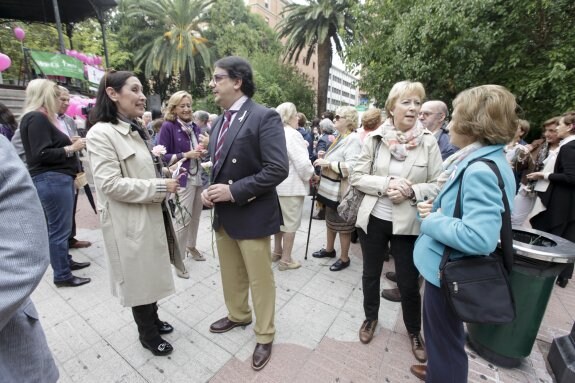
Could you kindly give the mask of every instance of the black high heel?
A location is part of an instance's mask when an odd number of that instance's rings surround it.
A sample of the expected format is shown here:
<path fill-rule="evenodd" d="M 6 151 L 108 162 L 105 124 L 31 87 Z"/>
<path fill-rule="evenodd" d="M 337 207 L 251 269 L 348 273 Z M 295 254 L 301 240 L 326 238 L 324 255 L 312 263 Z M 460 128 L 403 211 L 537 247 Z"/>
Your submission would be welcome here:
<path fill-rule="evenodd" d="M 159 337 L 153 341 L 146 341 L 139 339 L 143 347 L 149 350 L 156 356 L 166 356 L 172 353 L 173 349 L 172 345 L 168 342 Z"/>
<path fill-rule="evenodd" d="M 562 288 L 565 288 L 568 283 L 568 279 L 563 277 L 558 277 L 556 281 L 556 284 Z"/>

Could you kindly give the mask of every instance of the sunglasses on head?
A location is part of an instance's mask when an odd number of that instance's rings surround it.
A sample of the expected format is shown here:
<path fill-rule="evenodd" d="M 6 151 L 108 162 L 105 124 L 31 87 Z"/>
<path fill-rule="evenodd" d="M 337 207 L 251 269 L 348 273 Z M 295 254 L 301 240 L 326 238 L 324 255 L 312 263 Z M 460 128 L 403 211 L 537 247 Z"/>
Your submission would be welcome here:
<path fill-rule="evenodd" d="M 344 116 L 336 115 L 335 115 L 334 119 L 337 121 L 341 119 L 345 119 L 345 118 Z"/>

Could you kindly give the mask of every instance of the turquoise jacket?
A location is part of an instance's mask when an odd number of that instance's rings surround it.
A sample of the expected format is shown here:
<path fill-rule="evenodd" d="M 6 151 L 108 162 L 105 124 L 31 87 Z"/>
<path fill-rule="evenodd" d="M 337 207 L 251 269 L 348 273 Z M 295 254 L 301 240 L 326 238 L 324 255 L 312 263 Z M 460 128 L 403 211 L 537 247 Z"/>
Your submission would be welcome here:
<path fill-rule="evenodd" d="M 497 165 L 504 180 L 506 192 L 510 207 L 512 207 L 515 191 L 515 181 L 512 170 L 505 158 L 503 151 L 503 145 L 492 145 L 478 149 L 463 160 L 446 183 L 434 201 L 432 213 L 422 221 L 420 235 L 417 240 L 414 251 L 414 263 L 423 277 L 429 282 L 439 287 L 440 283 L 438 278 L 439 266 L 446 244 L 453 248 L 451 258 L 464 255 L 488 254 L 495 250 L 500 235 L 501 217 L 504 207 L 500 190 L 495 173 L 484 163 L 475 163 L 469 166 L 463 176 L 462 199 L 462 219 L 454 218 L 453 214 L 462 171 L 474 159 L 481 157 L 493 160 Z"/>

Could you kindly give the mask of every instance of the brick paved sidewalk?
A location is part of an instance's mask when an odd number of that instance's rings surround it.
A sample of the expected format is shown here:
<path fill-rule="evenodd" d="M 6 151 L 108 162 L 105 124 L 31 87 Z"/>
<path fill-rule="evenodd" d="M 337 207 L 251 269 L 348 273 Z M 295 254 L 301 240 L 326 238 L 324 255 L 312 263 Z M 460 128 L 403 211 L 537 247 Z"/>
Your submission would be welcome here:
<path fill-rule="evenodd" d="M 418 382 L 409 372 L 409 366 L 415 363 L 401 316 L 400 304 L 381 300 L 379 323 L 374 340 L 368 345 L 360 344 L 357 333 L 363 320 L 361 281 L 362 260 L 359 245 L 351 245 L 351 267 L 341 272 L 330 272 L 328 267 L 334 260 L 315 260 L 310 254 L 325 244 L 325 223 L 313 220 L 309 259 L 303 260 L 310 205 L 307 198 L 302 226 L 296 237 L 293 257 L 304 265 L 300 269 L 281 272 L 274 268 L 277 288 L 276 323 L 277 333 L 271 361 L 265 369 L 256 373 L 251 368 L 251 355 L 256 342 L 252 325 L 222 334 L 213 334 L 207 331 L 211 322 L 226 315 L 217 258 L 211 255 L 210 211 L 203 211 L 197 248 L 206 255 L 207 262 L 189 262 L 191 278 L 187 280 L 175 278 L 177 294 L 159 302 L 161 318 L 172 323 L 177 330 L 165 337 L 174 345 L 175 352 L 167 358 L 155 357 L 140 345 L 130 309 L 122 308 L 109 291 L 102 238 L 96 218 L 82 194 L 79 200 L 77 239 L 94 241 L 92 248 L 71 251 L 77 261 L 92 261 L 92 266 L 74 273 L 92 278 L 92 283 L 78 288 L 54 288 L 51 268 L 32 297 L 37 307 L 51 348 L 59 366 L 62 382 L 253 382 Z M 470 382 L 554 382 L 546 367 L 546 357 L 552 338 L 568 334 L 575 319 L 575 283 L 571 282 L 566 289 L 555 289 L 536 343 L 531 354 L 518 369 L 503 369 L 491 365 L 469 350 Z M 382 279 L 382 287 L 391 286 L 390 282 Z M 390 264 L 386 263 L 384 271 L 390 270 Z"/>

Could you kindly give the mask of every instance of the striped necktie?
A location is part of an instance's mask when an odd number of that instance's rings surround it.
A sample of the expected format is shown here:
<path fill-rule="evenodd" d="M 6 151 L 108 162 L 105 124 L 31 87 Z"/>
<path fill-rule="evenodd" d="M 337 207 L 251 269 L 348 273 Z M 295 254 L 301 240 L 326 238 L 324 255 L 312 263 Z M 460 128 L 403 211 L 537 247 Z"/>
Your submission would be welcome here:
<path fill-rule="evenodd" d="M 214 166 L 218 164 L 225 139 L 225 136 L 230 125 L 231 120 L 232 116 L 238 111 L 231 111 L 229 110 L 224 113 L 224 121 L 221 129 L 219 135 L 218 140 L 216 144 L 215 158 L 215 162 Z"/>

